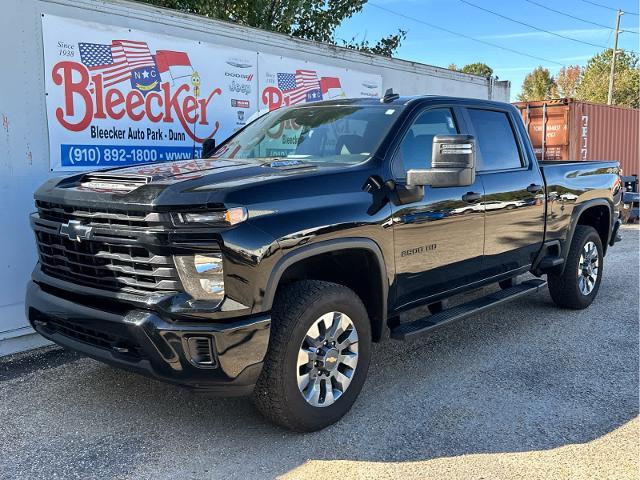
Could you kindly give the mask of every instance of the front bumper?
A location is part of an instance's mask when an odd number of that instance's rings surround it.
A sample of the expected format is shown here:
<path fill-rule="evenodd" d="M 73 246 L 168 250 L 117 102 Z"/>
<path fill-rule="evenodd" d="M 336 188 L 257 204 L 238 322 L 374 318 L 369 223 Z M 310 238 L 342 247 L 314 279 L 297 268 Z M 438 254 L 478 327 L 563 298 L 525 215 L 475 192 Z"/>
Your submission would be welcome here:
<path fill-rule="evenodd" d="M 26 299 L 26 313 L 30 323 L 37 332 L 56 343 L 109 364 L 193 389 L 223 395 L 245 395 L 251 392 L 261 371 L 268 344 L 271 320 L 269 314 L 236 319 L 231 323 L 214 323 L 210 321 L 186 322 L 170 321 L 151 311 L 139 308 L 124 311 L 105 308 L 98 309 L 57 296 L 32 281 L 28 283 Z M 209 349 L 209 358 L 204 350 Z"/>

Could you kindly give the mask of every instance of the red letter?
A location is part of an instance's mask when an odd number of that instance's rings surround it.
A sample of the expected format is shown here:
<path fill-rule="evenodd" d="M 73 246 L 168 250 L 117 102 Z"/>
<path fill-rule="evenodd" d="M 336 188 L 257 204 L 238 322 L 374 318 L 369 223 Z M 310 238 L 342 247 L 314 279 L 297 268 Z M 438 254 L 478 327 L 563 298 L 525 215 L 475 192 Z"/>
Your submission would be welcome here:
<path fill-rule="evenodd" d="M 105 119 L 106 117 L 103 106 L 103 84 L 101 75 L 95 75 L 91 77 L 94 84 L 95 90 L 95 111 L 94 118 Z"/>
<path fill-rule="evenodd" d="M 162 113 L 157 114 L 157 115 L 153 113 L 151 106 L 151 99 L 157 99 L 157 105 L 161 107 L 162 105 L 162 98 L 160 94 L 156 92 L 149 92 L 145 99 L 145 108 L 148 117 L 151 121 L 155 123 L 159 122 L 162 118 Z"/>
<path fill-rule="evenodd" d="M 215 95 L 221 95 L 221 88 L 215 88 L 206 100 L 202 99 L 198 100 L 200 107 L 200 124 L 204 125 L 208 125 L 207 116 L 207 107 L 209 103 Z"/>
<path fill-rule="evenodd" d="M 190 96 L 185 97 L 183 101 L 182 106 L 184 116 L 189 123 L 194 123 L 197 119 L 197 115 L 192 114 L 198 109 L 198 105 L 196 100 L 193 96 L 189 95 Z"/>
<path fill-rule="evenodd" d="M 208 125 L 206 108 L 207 104 L 208 101 L 204 99 L 199 99 L 198 102 L 200 106 L 200 119 L 199 123 L 203 125 Z"/>
<path fill-rule="evenodd" d="M 140 121 L 145 115 L 145 111 L 143 110 L 137 113 L 133 110 L 145 104 L 145 99 L 139 91 L 135 90 L 131 90 L 127 95 L 126 102 L 126 107 L 127 113 L 130 118 L 135 121 Z"/>
<path fill-rule="evenodd" d="M 90 93 L 87 89 L 89 82 L 89 75 L 86 69 L 79 64 L 73 62 L 63 61 L 56 64 L 52 70 L 52 78 L 55 85 L 64 85 L 65 108 L 58 107 L 56 110 L 56 117 L 60 124 L 65 128 L 72 131 L 81 131 L 87 128 L 90 124 L 93 114 L 93 105 Z M 78 123 L 72 123 L 65 120 L 65 116 L 72 116 L 75 114 L 74 103 L 74 94 L 78 94 L 84 103 L 84 114 Z M 74 71 L 78 73 L 80 77 L 78 83 L 73 83 L 73 77 Z"/>
<path fill-rule="evenodd" d="M 178 102 L 178 98 L 179 94 L 183 91 L 189 91 L 189 86 L 185 84 L 181 85 L 175 92 L 172 97 L 169 83 L 163 83 L 161 87 L 163 91 L 164 95 L 164 116 L 163 121 L 169 123 L 173 123 L 173 119 L 170 113 L 173 107 L 180 118 L 181 116 L 180 105 Z"/>
<path fill-rule="evenodd" d="M 122 118 L 125 114 L 125 110 L 124 108 L 118 112 L 114 111 L 114 107 L 116 107 L 124 103 L 125 99 L 123 95 L 119 90 L 115 89 L 107 90 L 106 97 L 106 110 L 109 117 L 117 120 Z"/>
<path fill-rule="evenodd" d="M 271 86 L 264 88 L 262 95 L 262 104 L 268 106 L 269 111 L 279 108 L 282 104 L 282 93 L 278 88 Z"/>

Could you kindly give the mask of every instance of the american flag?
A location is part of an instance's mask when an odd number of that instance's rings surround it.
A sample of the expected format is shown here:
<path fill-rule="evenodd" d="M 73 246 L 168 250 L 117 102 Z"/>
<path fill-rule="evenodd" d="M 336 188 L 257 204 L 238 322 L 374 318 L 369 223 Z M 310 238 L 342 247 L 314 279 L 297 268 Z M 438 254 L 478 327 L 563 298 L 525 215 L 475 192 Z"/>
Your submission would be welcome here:
<path fill-rule="evenodd" d="M 296 74 L 288 73 L 277 73 L 278 87 L 286 96 L 289 100 L 289 104 L 292 105 L 305 100 L 322 100 L 319 81 L 316 72 L 312 70 L 296 70 Z"/>
<path fill-rule="evenodd" d="M 148 46 L 145 42 L 140 42 L 125 40 L 115 40 L 110 44 L 79 43 L 79 50 L 82 63 L 92 72 L 102 73 L 103 79 L 103 86 L 107 87 L 121 82 L 130 79 L 132 70 L 144 67 L 155 67 L 155 63 Z"/>

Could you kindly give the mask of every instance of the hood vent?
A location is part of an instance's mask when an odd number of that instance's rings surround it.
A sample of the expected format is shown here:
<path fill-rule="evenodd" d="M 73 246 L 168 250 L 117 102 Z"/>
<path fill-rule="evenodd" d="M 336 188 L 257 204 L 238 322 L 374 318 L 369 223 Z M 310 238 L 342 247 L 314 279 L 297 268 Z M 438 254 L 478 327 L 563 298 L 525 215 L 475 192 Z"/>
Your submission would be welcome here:
<path fill-rule="evenodd" d="M 277 159 L 265 165 L 274 168 L 278 168 L 282 169 L 291 168 L 295 168 L 305 164 L 301 160 L 295 159 Z"/>
<path fill-rule="evenodd" d="M 274 168 L 280 170 L 291 170 L 310 169 L 314 169 L 318 167 L 314 164 L 306 163 L 302 160 L 294 159 L 278 159 L 268 163 L 262 165 L 267 167 Z"/>
<path fill-rule="evenodd" d="M 104 173 L 91 173 L 84 176 L 79 183 L 81 187 L 94 190 L 115 192 L 120 193 L 127 193 L 132 191 L 143 185 L 150 183 L 152 177 L 131 175 L 123 175 Z"/>

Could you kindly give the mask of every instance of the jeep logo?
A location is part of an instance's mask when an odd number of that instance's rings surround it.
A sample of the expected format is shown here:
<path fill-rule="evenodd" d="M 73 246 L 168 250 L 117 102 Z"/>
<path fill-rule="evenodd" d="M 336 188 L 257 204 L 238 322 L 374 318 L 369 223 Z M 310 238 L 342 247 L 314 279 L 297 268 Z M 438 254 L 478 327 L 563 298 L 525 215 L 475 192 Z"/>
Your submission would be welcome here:
<path fill-rule="evenodd" d="M 60 226 L 59 233 L 64 236 L 67 236 L 71 241 L 78 242 L 91 239 L 92 235 L 93 227 L 82 224 L 80 221 L 74 220 L 69 220 L 69 222 Z"/>

